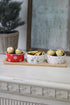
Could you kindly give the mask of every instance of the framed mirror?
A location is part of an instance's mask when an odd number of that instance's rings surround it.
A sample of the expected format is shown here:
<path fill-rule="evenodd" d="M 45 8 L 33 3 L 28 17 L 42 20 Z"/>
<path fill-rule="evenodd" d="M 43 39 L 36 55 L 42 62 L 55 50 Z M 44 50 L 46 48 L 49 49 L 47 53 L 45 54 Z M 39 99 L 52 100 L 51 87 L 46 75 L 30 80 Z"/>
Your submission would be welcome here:
<path fill-rule="evenodd" d="M 27 50 L 35 50 L 39 49 L 43 50 L 52 49 L 56 50 L 56 49 L 60 48 L 64 49 L 67 53 L 68 54 L 70 54 L 70 0 L 29 0 L 28 3 L 28 17 L 27 34 Z"/>

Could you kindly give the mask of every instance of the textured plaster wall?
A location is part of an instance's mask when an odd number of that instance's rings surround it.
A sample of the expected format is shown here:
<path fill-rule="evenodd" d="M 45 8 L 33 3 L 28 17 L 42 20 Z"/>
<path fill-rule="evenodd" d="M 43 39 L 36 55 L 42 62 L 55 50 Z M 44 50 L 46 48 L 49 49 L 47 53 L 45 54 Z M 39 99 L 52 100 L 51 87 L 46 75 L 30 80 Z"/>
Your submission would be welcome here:
<path fill-rule="evenodd" d="M 25 25 L 21 27 L 16 28 L 19 30 L 19 39 L 18 48 L 20 48 L 24 50 L 26 50 L 26 46 L 27 32 L 27 10 L 28 4 L 28 0 L 19 0 L 23 2 L 22 7 L 20 14 L 21 19 L 25 21 Z M 18 0 L 13 0 L 16 1 L 20 1 Z"/>

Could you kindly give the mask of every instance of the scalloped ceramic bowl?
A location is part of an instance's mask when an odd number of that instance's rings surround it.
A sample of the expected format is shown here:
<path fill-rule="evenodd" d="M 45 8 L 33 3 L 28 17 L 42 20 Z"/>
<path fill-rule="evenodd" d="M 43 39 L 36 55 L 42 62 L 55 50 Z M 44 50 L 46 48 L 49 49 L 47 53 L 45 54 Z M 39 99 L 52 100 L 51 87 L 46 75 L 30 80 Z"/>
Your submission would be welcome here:
<path fill-rule="evenodd" d="M 10 54 L 6 53 L 6 61 L 11 62 L 20 62 L 24 61 L 24 53 L 20 54 Z"/>
<path fill-rule="evenodd" d="M 44 62 L 45 58 L 45 53 L 44 55 L 40 55 L 38 56 L 26 54 L 26 58 L 28 63 L 35 64 L 36 64 Z"/>
<path fill-rule="evenodd" d="M 48 63 L 51 64 L 56 64 L 54 65 L 59 64 L 64 64 L 65 60 L 65 56 L 67 55 L 59 56 L 51 56 L 46 54 L 46 58 Z"/>

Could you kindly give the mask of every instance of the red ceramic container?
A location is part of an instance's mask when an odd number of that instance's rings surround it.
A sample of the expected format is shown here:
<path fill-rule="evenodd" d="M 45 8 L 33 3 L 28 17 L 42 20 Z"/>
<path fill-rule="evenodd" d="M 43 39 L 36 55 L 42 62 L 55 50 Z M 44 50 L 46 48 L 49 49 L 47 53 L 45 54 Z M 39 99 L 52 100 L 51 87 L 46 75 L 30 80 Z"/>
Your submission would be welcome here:
<path fill-rule="evenodd" d="M 24 61 L 24 53 L 22 54 L 10 54 L 6 53 L 6 61 L 11 62 L 20 62 Z"/>

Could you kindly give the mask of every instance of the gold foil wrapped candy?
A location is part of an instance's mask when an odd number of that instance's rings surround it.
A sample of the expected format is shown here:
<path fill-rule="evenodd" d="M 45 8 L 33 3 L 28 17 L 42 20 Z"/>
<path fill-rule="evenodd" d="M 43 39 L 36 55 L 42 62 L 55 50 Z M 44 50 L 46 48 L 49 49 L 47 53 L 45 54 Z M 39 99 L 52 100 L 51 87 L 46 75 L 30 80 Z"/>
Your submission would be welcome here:
<path fill-rule="evenodd" d="M 52 50 L 48 50 L 47 53 L 48 55 L 53 56 L 56 54 L 56 51 Z"/>
<path fill-rule="evenodd" d="M 16 49 L 15 52 L 15 54 L 22 54 L 22 50 L 20 49 Z"/>
<path fill-rule="evenodd" d="M 43 50 L 43 52 L 41 51 L 31 51 L 33 52 L 28 52 L 29 55 L 36 55 L 34 56 L 44 55 L 45 54 Z"/>
<path fill-rule="evenodd" d="M 12 47 L 8 47 L 7 49 L 7 53 L 12 54 L 14 53 L 15 49 Z"/>
<path fill-rule="evenodd" d="M 57 50 L 56 53 L 57 56 L 63 56 L 64 54 L 61 50 Z"/>

